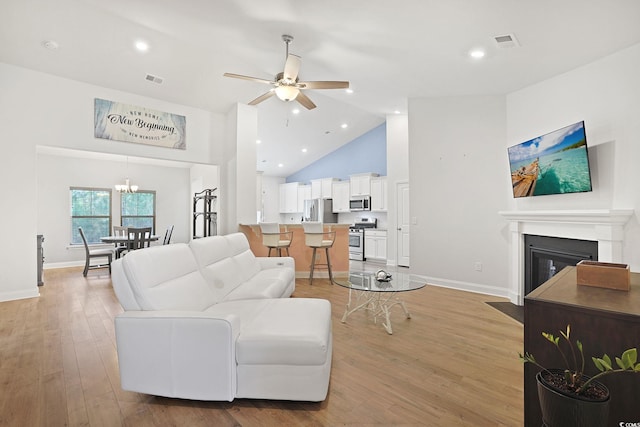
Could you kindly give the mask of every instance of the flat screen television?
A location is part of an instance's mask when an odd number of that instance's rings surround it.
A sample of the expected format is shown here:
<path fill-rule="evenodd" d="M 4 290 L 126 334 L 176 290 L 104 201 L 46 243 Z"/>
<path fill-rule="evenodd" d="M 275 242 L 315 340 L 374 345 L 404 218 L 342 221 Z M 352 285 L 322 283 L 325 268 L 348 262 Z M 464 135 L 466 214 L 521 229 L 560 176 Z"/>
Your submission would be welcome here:
<path fill-rule="evenodd" d="M 554 194 L 584 192 L 592 191 L 592 187 L 584 120 L 508 148 L 513 194 L 514 198 Z"/>

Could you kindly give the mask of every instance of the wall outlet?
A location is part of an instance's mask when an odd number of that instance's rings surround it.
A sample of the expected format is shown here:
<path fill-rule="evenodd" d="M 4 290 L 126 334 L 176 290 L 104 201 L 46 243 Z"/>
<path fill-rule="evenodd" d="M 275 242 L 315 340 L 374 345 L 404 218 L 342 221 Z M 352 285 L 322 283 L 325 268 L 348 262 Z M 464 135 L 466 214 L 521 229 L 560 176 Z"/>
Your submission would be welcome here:
<path fill-rule="evenodd" d="M 482 267 L 482 262 L 476 262 L 475 261 L 474 266 L 475 271 L 482 271 L 483 265 Z"/>

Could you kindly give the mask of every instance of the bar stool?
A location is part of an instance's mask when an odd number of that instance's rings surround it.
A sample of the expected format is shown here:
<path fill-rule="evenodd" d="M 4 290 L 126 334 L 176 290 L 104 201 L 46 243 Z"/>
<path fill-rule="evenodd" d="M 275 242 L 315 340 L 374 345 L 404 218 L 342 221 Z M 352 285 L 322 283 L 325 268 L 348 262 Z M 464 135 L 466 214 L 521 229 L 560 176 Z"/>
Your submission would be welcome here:
<path fill-rule="evenodd" d="M 289 256 L 289 248 L 293 239 L 293 232 L 281 232 L 279 223 L 260 223 L 260 226 L 263 238 L 263 245 L 269 248 L 268 256 L 271 256 L 272 249 L 276 249 L 278 253 L 278 256 L 282 256 L 282 249 L 286 249 L 286 255 Z"/>
<path fill-rule="evenodd" d="M 335 239 L 335 231 L 331 232 L 324 232 L 323 222 L 303 222 L 303 226 L 305 237 L 305 244 L 309 247 L 313 249 L 309 280 L 310 286 L 312 283 L 315 266 L 327 267 L 330 281 L 333 285 L 333 278 L 329 253 L 329 249 L 333 246 Z M 316 264 L 316 255 L 317 249 L 324 249 L 326 256 L 326 264 Z"/>

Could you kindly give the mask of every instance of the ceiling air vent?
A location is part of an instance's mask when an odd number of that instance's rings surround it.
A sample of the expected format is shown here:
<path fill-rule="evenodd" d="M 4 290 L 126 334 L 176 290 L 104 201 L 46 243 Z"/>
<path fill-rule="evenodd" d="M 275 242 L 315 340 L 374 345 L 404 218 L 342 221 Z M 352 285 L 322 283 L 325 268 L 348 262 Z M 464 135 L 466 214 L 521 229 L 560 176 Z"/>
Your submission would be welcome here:
<path fill-rule="evenodd" d="M 161 84 L 163 82 L 163 78 L 150 74 L 146 74 L 145 79 L 146 80 L 157 84 Z"/>
<path fill-rule="evenodd" d="M 496 43 L 496 45 L 500 48 L 511 48 L 520 46 L 514 34 L 507 34 L 505 35 L 495 36 L 494 39 Z"/>

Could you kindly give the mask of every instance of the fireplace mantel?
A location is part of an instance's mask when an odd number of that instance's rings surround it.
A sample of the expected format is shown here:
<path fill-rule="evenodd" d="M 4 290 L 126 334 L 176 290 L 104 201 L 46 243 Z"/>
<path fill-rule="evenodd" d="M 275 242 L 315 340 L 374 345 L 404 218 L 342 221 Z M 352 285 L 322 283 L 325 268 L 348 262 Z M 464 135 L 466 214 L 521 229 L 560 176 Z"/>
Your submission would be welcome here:
<path fill-rule="evenodd" d="M 613 224 L 624 225 L 634 213 L 634 209 L 617 209 L 615 210 L 604 209 L 600 210 L 552 210 L 530 211 L 502 211 L 498 213 L 510 221 L 525 222 L 544 222 L 567 223 L 602 224 Z"/>
<path fill-rule="evenodd" d="M 621 263 L 624 234 L 624 226 L 634 213 L 634 209 L 602 209 L 600 210 L 551 210 L 529 211 L 500 211 L 499 214 L 509 221 L 510 241 L 509 255 L 510 253 L 509 274 L 511 287 L 509 291 L 511 301 L 521 306 L 524 302 L 524 234 L 598 241 L 598 255 L 599 261 Z"/>

